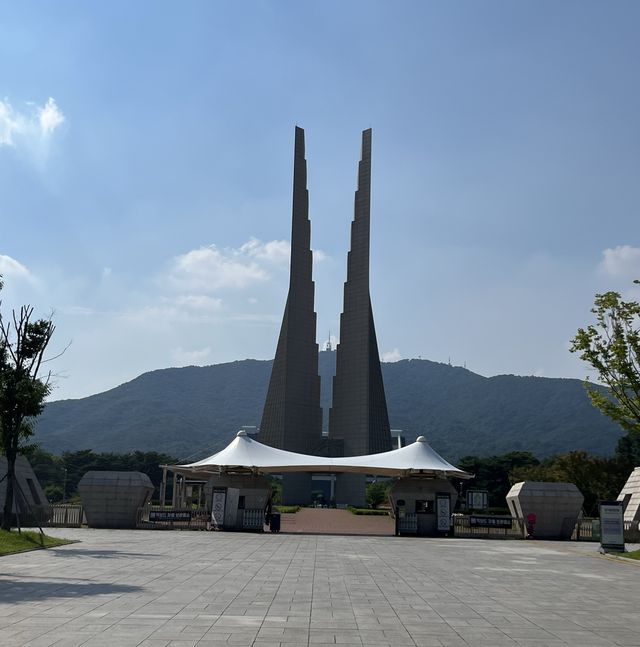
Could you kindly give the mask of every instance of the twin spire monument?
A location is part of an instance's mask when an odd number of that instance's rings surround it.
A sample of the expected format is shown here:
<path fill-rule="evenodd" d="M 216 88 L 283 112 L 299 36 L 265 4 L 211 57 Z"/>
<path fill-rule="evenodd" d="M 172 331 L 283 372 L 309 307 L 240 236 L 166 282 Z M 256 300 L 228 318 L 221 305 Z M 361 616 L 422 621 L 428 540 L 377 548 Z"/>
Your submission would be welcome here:
<path fill-rule="evenodd" d="M 260 441 L 273 447 L 306 454 L 352 456 L 391 450 L 390 428 L 369 290 L 371 154 L 371 129 L 363 131 L 354 214 L 351 226 L 351 247 L 348 257 L 343 310 L 340 321 L 340 340 L 338 344 L 328 438 L 322 436 L 322 409 L 320 403 L 320 378 L 318 372 L 318 345 L 316 341 L 316 314 L 314 310 L 314 290 L 304 134 L 303 128 L 295 127 L 295 138 L 290 275 L 289 289 L 260 428 Z M 364 500 L 365 476 L 356 474 L 342 474 L 337 477 L 335 496 L 337 503 L 361 504 Z M 284 502 L 305 503 L 310 500 L 311 478 L 310 474 L 286 474 L 283 481 Z"/>

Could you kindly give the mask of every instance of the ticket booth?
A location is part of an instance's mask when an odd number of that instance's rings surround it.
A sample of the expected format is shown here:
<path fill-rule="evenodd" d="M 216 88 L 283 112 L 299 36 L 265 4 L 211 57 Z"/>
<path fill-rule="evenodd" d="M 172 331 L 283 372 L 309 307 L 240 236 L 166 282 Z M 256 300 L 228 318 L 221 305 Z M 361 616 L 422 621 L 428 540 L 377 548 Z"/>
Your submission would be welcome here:
<path fill-rule="evenodd" d="M 396 522 L 396 534 L 403 535 L 434 536 L 449 535 L 451 514 L 457 500 L 457 491 L 448 479 L 438 479 L 418 477 L 400 478 L 391 488 L 390 495 Z"/>

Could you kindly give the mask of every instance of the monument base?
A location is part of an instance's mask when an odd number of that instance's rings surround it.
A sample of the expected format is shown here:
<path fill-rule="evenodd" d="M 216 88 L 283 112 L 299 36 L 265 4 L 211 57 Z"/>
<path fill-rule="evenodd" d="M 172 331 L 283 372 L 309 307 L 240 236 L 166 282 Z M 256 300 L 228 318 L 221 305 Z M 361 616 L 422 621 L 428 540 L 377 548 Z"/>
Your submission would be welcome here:
<path fill-rule="evenodd" d="M 289 473 L 283 475 L 282 482 L 283 493 L 282 494 L 282 501 L 283 505 L 307 505 L 311 503 L 312 481 L 312 477 L 310 473 Z"/>
<path fill-rule="evenodd" d="M 366 476 L 363 474 L 354 474 L 346 473 L 336 475 L 335 494 L 335 500 L 337 505 L 350 505 L 356 507 L 366 507 Z"/>

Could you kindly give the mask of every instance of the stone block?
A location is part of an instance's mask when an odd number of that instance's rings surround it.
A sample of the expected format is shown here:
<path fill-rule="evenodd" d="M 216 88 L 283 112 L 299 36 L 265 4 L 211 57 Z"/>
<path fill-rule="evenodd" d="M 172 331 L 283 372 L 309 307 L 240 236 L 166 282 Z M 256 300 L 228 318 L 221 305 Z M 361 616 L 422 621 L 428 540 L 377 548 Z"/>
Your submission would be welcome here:
<path fill-rule="evenodd" d="M 21 523 L 37 521 L 42 523 L 50 513 L 50 506 L 38 480 L 26 456 L 18 455 L 16 459 L 15 470 L 17 483 L 24 499 L 17 493 L 14 499 L 13 512 L 19 511 L 21 517 Z M 0 456 L 0 501 L 4 502 L 7 482 L 5 477 L 7 470 L 7 460 L 5 456 Z M 20 505 L 16 509 L 16 500 Z"/>
<path fill-rule="evenodd" d="M 622 501 L 624 505 L 624 522 L 635 522 L 640 521 L 640 467 L 636 467 L 632 472 L 617 498 L 618 501 Z"/>
<path fill-rule="evenodd" d="M 88 526 L 98 528 L 135 528 L 137 510 L 148 502 L 154 492 L 154 487 L 148 476 L 140 472 L 102 471 L 89 471 L 83 476 L 78 485 L 78 490 L 83 504 Z"/>
<path fill-rule="evenodd" d="M 573 530 L 582 509 L 584 498 L 575 484 L 559 482 L 543 482 L 525 481 L 516 484 L 511 488 L 506 498 L 511 514 L 520 520 L 526 529 L 528 515 L 533 513 L 536 517 L 533 536 L 542 539 L 570 539 Z"/>

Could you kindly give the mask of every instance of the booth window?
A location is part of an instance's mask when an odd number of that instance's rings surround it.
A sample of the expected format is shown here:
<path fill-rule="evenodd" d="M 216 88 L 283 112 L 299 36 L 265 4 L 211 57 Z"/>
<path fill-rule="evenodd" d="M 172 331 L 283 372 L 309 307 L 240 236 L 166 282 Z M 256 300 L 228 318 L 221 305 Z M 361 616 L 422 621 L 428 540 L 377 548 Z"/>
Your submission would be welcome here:
<path fill-rule="evenodd" d="M 434 500 L 415 500 L 415 513 L 420 513 L 425 514 L 423 513 L 434 514 Z"/>

